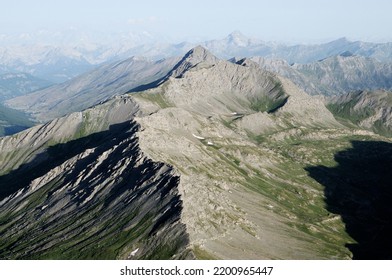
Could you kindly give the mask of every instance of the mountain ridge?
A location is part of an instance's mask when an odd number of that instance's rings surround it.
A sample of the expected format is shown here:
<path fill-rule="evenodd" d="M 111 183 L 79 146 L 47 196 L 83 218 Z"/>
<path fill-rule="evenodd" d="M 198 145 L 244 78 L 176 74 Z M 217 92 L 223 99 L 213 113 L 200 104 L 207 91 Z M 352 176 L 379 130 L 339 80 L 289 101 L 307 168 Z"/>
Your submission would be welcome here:
<path fill-rule="evenodd" d="M 264 69 L 275 72 L 290 79 L 307 92 L 313 95 L 323 95 L 327 96 L 344 94 L 352 91 L 363 90 L 372 90 L 383 89 L 390 90 L 392 86 L 391 80 L 392 76 L 392 63 L 381 63 L 374 59 L 364 57 L 350 53 L 352 55 L 339 55 L 328 57 L 316 62 L 305 64 L 296 63 L 291 65 L 285 61 L 258 57 L 250 58 Z"/>
<path fill-rule="evenodd" d="M 71 112 L 82 110 L 102 102 L 115 95 L 122 94 L 131 88 L 134 88 L 147 81 L 154 80 L 165 75 L 178 60 L 176 57 L 164 60 L 154 62 L 148 59 L 138 57 L 134 57 L 126 60 L 116 62 L 105 65 L 62 84 L 52 86 L 52 87 L 23 96 L 12 99 L 5 102 L 6 105 L 29 113 L 39 121 L 47 121 L 64 115 Z"/>
<path fill-rule="evenodd" d="M 325 180 L 330 188 L 339 182 L 332 170 L 340 159 L 334 156 L 351 148 L 354 140 L 369 144 L 376 141 L 384 143 L 383 147 L 390 145 L 391 140 L 369 131 L 339 123 L 318 97 L 310 96 L 289 80 L 255 66 L 245 60 L 235 63 L 216 59 L 203 49 L 196 48 L 164 75 L 165 79 L 154 87 L 119 95 L 83 111 L 70 114 L 11 136 L 0 138 L 0 180 L 2 188 L 0 211 L 0 254 L 3 258 L 156 259 L 348 259 L 355 257 L 350 245 L 355 244 L 358 237 L 345 227 L 345 222 L 352 222 L 346 214 L 327 207 L 326 202 L 331 203 L 331 195 L 325 192 Z M 369 201 L 345 196 L 345 204 L 356 203 L 358 209 L 377 209 Z M 382 242 L 377 235 L 378 224 L 370 224 L 368 236 Z M 368 211 L 366 218 L 378 220 L 377 212 Z M 173 69 L 180 69 L 179 75 L 166 75 Z M 329 171 L 321 178 L 318 174 L 325 170 Z M 374 194 L 367 194 L 368 199 L 372 199 Z"/>

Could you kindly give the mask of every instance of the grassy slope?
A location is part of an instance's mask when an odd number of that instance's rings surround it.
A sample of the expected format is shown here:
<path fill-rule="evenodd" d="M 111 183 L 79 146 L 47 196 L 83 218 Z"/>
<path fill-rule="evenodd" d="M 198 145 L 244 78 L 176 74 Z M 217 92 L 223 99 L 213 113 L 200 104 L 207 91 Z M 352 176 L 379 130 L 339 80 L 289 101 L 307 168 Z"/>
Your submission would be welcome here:
<path fill-rule="evenodd" d="M 325 187 L 309 175 L 308 168 L 319 166 L 334 169 L 338 164 L 335 159 L 335 155 L 344 150 L 351 148 L 352 141 L 390 141 L 386 138 L 360 132 L 350 128 L 297 127 L 288 125 L 285 129 L 278 129 L 267 134 L 256 135 L 249 133 L 245 135 L 241 132 L 241 145 L 233 141 L 219 137 L 211 137 L 207 139 L 215 144 L 211 146 L 207 145 L 207 140 L 201 140 L 198 149 L 210 158 L 214 159 L 217 163 L 213 164 L 192 162 L 189 158 L 185 160 L 167 155 L 167 160 L 183 174 L 189 176 L 193 174 L 209 178 L 212 186 L 216 182 L 224 182 L 228 185 L 238 184 L 270 202 L 274 209 L 264 206 L 266 211 L 273 211 L 291 229 L 288 233 L 293 239 L 306 240 L 316 256 L 329 259 L 346 259 L 352 257 L 352 253 L 347 249 L 346 244 L 352 244 L 356 242 L 346 230 L 344 223 L 339 215 L 329 211 L 325 198 Z M 168 108 L 176 106 L 163 101 L 165 96 L 159 95 L 150 96 L 147 92 L 139 95 L 142 99 L 150 100 L 162 108 Z M 196 244 L 193 249 L 197 258 L 218 258 L 213 252 Z M 222 118 L 221 123 L 227 128 L 237 132 L 241 130 L 235 119 L 229 120 Z M 269 161 L 273 162 L 270 167 L 262 168 L 247 160 L 249 156 L 257 158 L 261 161 Z M 256 235 L 255 230 L 245 224 L 240 226 L 251 235 Z M 213 128 L 203 122 L 201 132 L 208 131 Z M 192 169 L 184 168 L 191 163 Z"/>
<path fill-rule="evenodd" d="M 327 211 L 323 196 L 323 187 L 309 177 L 305 169 L 310 166 L 321 164 L 332 167 L 336 164 L 333 159 L 334 154 L 341 149 L 349 146 L 351 137 L 344 137 L 332 140 L 321 141 L 304 139 L 300 136 L 283 141 L 265 140 L 257 141 L 261 147 L 266 148 L 273 152 L 273 158 L 279 160 L 278 164 L 266 170 L 259 170 L 241 159 L 234 156 L 238 151 L 242 153 L 256 155 L 261 159 L 272 156 L 266 155 L 261 149 L 232 146 L 224 147 L 225 152 L 214 151 L 222 160 L 222 169 L 228 169 L 239 176 L 238 183 L 268 199 L 271 205 L 275 205 L 273 211 L 283 218 L 292 230 L 292 234 L 299 230 L 315 242 L 314 248 L 315 254 L 324 256 L 326 258 L 346 258 L 350 255 L 343 244 L 354 242 L 346 232 L 340 219 L 330 219 L 334 216 Z M 294 234 L 293 238 L 300 238 Z M 307 135 L 305 131 L 303 136 Z M 215 169 L 214 173 L 218 173 Z"/>

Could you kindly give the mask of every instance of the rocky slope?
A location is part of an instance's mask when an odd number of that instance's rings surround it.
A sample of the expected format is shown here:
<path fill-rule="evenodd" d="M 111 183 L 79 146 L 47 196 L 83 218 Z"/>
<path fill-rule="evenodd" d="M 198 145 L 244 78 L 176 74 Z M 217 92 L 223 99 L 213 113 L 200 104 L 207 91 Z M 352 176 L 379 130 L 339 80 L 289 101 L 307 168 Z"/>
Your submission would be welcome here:
<path fill-rule="evenodd" d="M 285 259 L 345 259 L 357 257 L 347 244 L 362 244 L 368 239 L 379 240 L 376 234 L 387 218 L 379 216 L 379 199 L 371 193 L 365 193 L 367 200 L 362 199 L 363 191 L 345 197 L 341 204 L 334 201 L 339 180 L 334 171 L 341 159 L 337 154 L 352 148 L 355 140 L 369 145 L 376 140 L 389 148 L 390 140 L 367 131 L 345 126 L 338 122 L 320 99 L 308 95 L 288 80 L 262 70 L 256 65 L 242 61 L 235 63 L 219 60 L 200 46 L 186 54 L 165 77 L 144 85 L 135 92 L 117 97 L 80 113 L 75 113 L 0 140 L 1 200 L 0 207 L 0 257 L 5 258 L 112 258 Z M 346 211 L 340 206 L 355 203 L 361 211 L 367 210 L 367 232 L 359 237 L 346 224 L 357 226 L 355 210 Z M 345 183 L 353 189 L 356 185 L 349 180 Z M 379 157 L 391 149 L 380 149 Z"/>
<path fill-rule="evenodd" d="M 152 61 L 142 58 L 134 57 L 129 59 L 113 63 L 107 64 L 71 80 L 33 93 L 9 100 L 5 103 L 10 107 L 27 112 L 38 121 L 48 121 L 54 118 L 59 117 L 72 112 L 83 110 L 89 107 L 104 101 L 115 95 L 122 94 L 130 89 L 157 79 L 166 75 L 178 61 L 178 58 L 173 58 L 157 61 Z"/>
<path fill-rule="evenodd" d="M 137 109 L 135 104 L 127 99 L 115 99 L 99 107 L 80 113 L 75 113 L 61 119 L 57 119 L 45 125 L 36 127 L 11 137 L 0 139 L 2 174 L 0 178 L 1 192 L 0 237 L 1 235 L 0 255 L 2 259 L 16 258 L 39 259 L 80 259 L 185 258 L 189 255 L 185 250 L 188 238 L 184 226 L 180 220 L 182 205 L 178 191 L 179 176 L 173 168 L 166 164 L 152 161 L 140 150 L 136 133 L 140 127 L 131 119 Z"/>
<path fill-rule="evenodd" d="M 390 91 L 380 90 L 374 91 L 360 91 L 347 94 L 340 96 L 336 96 L 332 97 L 327 100 L 327 107 L 339 118 L 344 122 L 349 122 L 365 129 L 368 129 L 385 136 L 392 136 L 392 94 Z"/>
<path fill-rule="evenodd" d="M 374 59 L 354 55 L 346 51 L 340 55 L 327 58 L 320 61 L 307 64 L 296 64 L 290 65 L 286 62 L 282 60 L 274 60 L 258 57 L 253 57 L 252 60 L 266 70 L 275 72 L 290 79 L 300 87 L 310 94 L 315 95 L 321 94 L 326 96 L 344 94 L 348 92 L 360 90 L 392 89 L 392 64 L 388 63 L 381 63 Z"/>
<path fill-rule="evenodd" d="M 206 64 L 202 61 L 177 78 L 171 77 L 158 87 L 133 95 L 143 114 L 136 119 L 144 129 L 140 132 L 140 145 L 152 158 L 172 164 L 182 174 L 179 187 L 184 207 L 181 220 L 186 224 L 192 250 L 198 258 L 243 258 L 247 259 L 274 258 L 292 259 L 331 258 L 357 258 L 344 244 L 356 243 L 351 236 L 358 236 L 350 230 L 346 230 L 342 221 L 357 225 L 351 218 L 339 216 L 343 211 L 328 208 L 335 203 L 328 199 L 329 205 L 325 206 L 324 191 L 334 193 L 330 183 L 325 191 L 322 185 L 326 179 L 336 183 L 333 168 L 339 160 L 334 155 L 351 147 L 351 141 L 389 140 L 366 131 L 347 128 L 338 123 L 319 99 L 309 96 L 287 80 L 262 71 L 251 63 L 240 61 L 235 64 L 223 61 Z M 366 214 L 370 220 L 368 238 L 373 238 L 380 226 L 373 223 L 379 212 Z M 283 97 L 279 106 L 270 111 L 256 105 L 258 101 L 265 106 L 277 96 Z M 331 173 L 321 180 L 314 170 L 330 167 Z M 363 197 L 355 195 L 346 199 L 361 205 Z M 388 156 L 391 150 L 389 145 L 386 154 L 380 153 L 379 157 Z M 377 205 L 376 201 L 368 204 L 371 210 Z M 373 197 L 374 193 L 366 193 L 366 197 Z"/>

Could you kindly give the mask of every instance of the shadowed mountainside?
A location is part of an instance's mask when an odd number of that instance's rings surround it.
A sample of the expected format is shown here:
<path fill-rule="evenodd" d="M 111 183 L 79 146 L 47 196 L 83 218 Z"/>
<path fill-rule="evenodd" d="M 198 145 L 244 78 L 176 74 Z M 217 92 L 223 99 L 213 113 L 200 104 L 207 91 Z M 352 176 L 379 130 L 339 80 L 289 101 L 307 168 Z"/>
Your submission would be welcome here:
<path fill-rule="evenodd" d="M 341 215 L 347 232 L 357 243 L 346 245 L 353 254 L 353 259 L 392 259 L 392 210 L 391 206 L 392 196 L 391 184 L 392 180 L 392 143 L 378 141 L 352 141 L 352 148 L 341 151 L 335 154 L 335 161 L 339 164 L 335 167 L 318 166 L 306 168 L 310 176 L 325 186 L 325 201 L 330 212 Z"/>
<path fill-rule="evenodd" d="M 186 258 L 185 248 L 188 239 L 184 226 L 180 221 L 182 205 L 178 191 L 179 176 L 175 175 L 172 167 L 165 164 L 152 161 L 141 154 L 136 137 L 138 126 L 135 122 L 131 121 L 110 126 L 109 130 L 95 133 L 85 137 L 49 147 L 31 161 L 6 175 L 0 176 L 0 259 L 121 259 L 138 258 L 151 259 Z"/>

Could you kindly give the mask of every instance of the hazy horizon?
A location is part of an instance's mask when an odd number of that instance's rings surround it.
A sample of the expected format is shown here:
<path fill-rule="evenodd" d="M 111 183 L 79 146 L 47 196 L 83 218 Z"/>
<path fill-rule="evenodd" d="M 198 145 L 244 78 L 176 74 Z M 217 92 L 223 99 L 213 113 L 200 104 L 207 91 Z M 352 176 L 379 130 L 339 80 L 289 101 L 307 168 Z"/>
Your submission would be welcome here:
<path fill-rule="evenodd" d="M 186 2 L 177 0 L 161 1 L 131 1 L 117 0 L 107 1 L 99 0 L 93 1 L 89 0 L 83 1 L 69 0 L 60 2 L 45 0 L 30 1 L 22 0 L 5 2 L 1 11 L 0 24 L 1 22 L 0 37 L 2 45 L 40 42 L 48 44 L 80 43 L 114 41 L 123 39 L 147 41 L 163 41 L 172 43 L 186 41 L 194 42 L 224 38 L 236 29 L 248 37 L 284 43 L 320 43 L 334 40 L 343 37 L 353 40 L 376 42 L 392 41 L 392 36 L 389 30 L 392 20 L 388 13 L 392 8 L 392 2 L 385 0 L 349 0 L 345 1 L 329 0 L 312 1 L 308 0 L 290 1 L 286 0 L 268 1 L 245 0 L 241 1 L 212 1 L 200 0 L 196 2 Z M 126 38 L 131 35 L 135 38 Z"/>

